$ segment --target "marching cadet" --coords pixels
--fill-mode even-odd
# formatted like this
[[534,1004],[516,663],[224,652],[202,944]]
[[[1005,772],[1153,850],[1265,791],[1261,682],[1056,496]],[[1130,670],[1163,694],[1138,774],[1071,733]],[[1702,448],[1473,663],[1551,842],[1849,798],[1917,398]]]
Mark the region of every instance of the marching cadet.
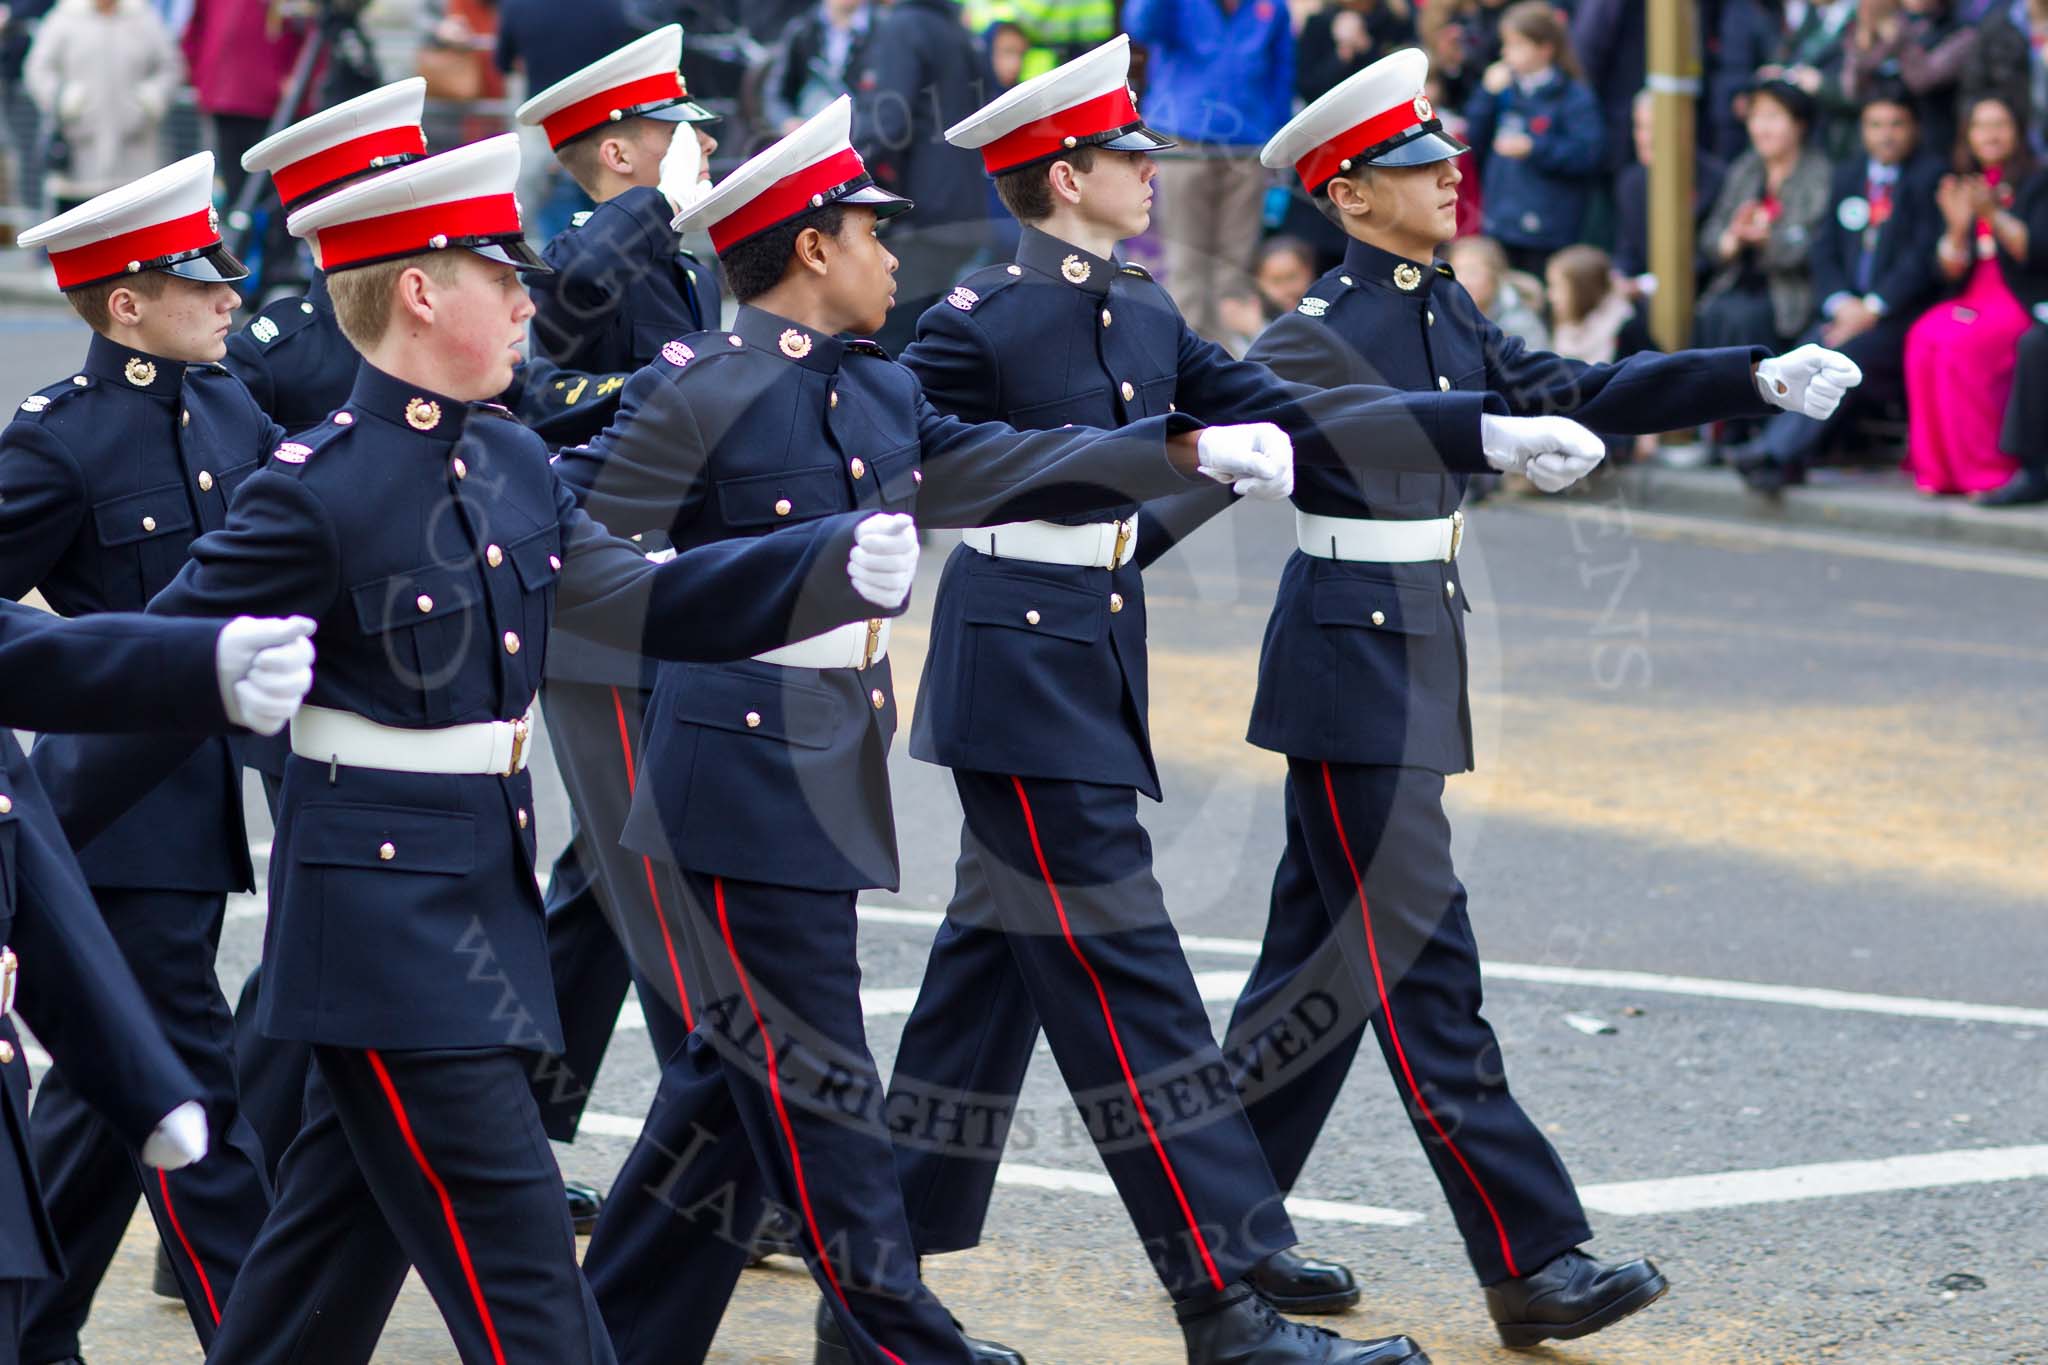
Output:
[[[543,129],[560,163],[596,203],[542,249],[555,274],[536,284],[533,347],[535,356],[620,374],[573,395],[581,404],[560,445],[593,437],[617,411],[618,394],[628,374],[656,360],[665,344],[718,324],[720,307],[715,275],[682,249],[672,219],[704,193],[714,141],[701,128],[714,116],[690,99],[679,71],[684,30],[669,24],[612,52],[528,99],[516,113],[521,123]],[[553,751],[571,801],[572,838],[553,868],[547,895],[548,923],[567,1052],[551,1062],[542,1091],[543,1116],[552,1139],[572,1141],[628,989],[633,983],[658,1061],[679,1046],[694,1019],[678,911],[682,892],[666,864],[622,848],[619,839],[641,763],[640,736],[653,673],[650,662],[579,641],[566,641],[554,652],[542,701]]]
[[[1442,804],[1444,776],[1473,766],[1463,616],[1469,609],[1458,571],[1464,479],[1397,480],[1356,468],[1305,473],[1295,491],[1298,552],[1286,565],[1266,633],[1249,742],[1288,756],[1286,853],[1277,872],[1262,953],[1236,1008],[1225,1049],[1262,1059],[1271,1084],[1248,1107],[1281,1188],[1293,1187],[1369,1021],[1415,1130],[1453,1212],[1502,1340],[1510,1346],[1587,1336],[1662,1296],[1667,1282],[1650,1261],[1603,1262],[1578,1249],[1592,1234],[1560,1159],[1508,1090],[1492,1029],[1481,1015],[1479,961]],[[1773,359],[1751,347],[1640,356],[1596,367],[1529,350],[1488,321],[1434,253],[1453,237],[1462,144],[1445,132],[1423,92],[1428,58],[1410,49],[1379,60],[1306,108],[1263,149],[1267,167],[1289,168],[1351,239],[1345,259],[1261,337],[1251,353],[1291,380],[1322,385],[1373,379],[1413,390],[1486,390],[1521,412],[1563,412],[1601,433],[1641,433],[1782,409],[1824,418],[1861,376],[1844,356],[1810,345]],[[1270,1025],[1317,987],[1349,1005],[1313,1058],[1278,1056]],[[1531,469],[1544,492],[1570,481]]]
[[233,725],[273,734],[285,724],[311,685],[310,621],[174,621],[106,612],[69,621],[9,602],[0,607],[0,847],[0,1143],[9,1156],[0,1162],[0,1360],[18,1362],[25,1301],[45,1282],[64,1274],[63,1252],[45,1209],[27,1145],[29,1070],[10,1012],[17,1008],[88,1104],[153,1173],[181,1171],[205,1155],[210,1144],[204,1091],[155,1022],[152,1007],[93,904],[93,897],[47,796],[11,731],[18,727],[47,732],[173,730],[223,734]]
[[[919,1279],[886,1130],[873,1108],[883,1093],[865,1035],[855,957],[857,892],[900,882],[885,758],[896,722],[885,621],[876,620],[726,666],[662,666],[646,726],[646,760],[625,835],[631,846],[679,865],[689,893],[688,928],[706,979],[696,1030],[666,1064],[660,1093],[593,1238],[585,1264],[624,1360],[701,1361],[744,1258],[763,1195],[792,1212],[820,1291],[820,1361],[1017,1361],[1006,1347],[970,1342]],[[876,236],[877,223],[910,205],[875,185],[850,142],[851,102],[844,97],[723,180],[683,221],[707,227],[741,306],[732,330],[679,337],[628,384],[618,420],[589,447],[563,450],[558,466],[594,514],[625,530],[664,530],[678,546],[712,543],[855,508],[916,508],[939,524],[995,523],[1187,492],[1206,474],[1272,495],[1292,481],[1286,435],[1271,427],[1214,427],[1164,413],[1114,433],[1080,430],[1028,434],[942,415],[864,334],[887,315],[895,261]],[[1021,628],[1066,631],[1107,605],[1045,594],[1013,601]],[[1246,1232],[1290,1240],[1278,1207],[1246,1212]],[[1226,1287],[1249,1268],[1242,1246],[1216,1247],[1213,1260]]]
[[[1121,1053],[1143,1077],[1223,1066],[1150,865],[1149,839],[1137,818],[1137,795],[1161,798],[1147,721],[1145,567],[1231,498],[1226,489],[1059,522],[1026,522],[968,531],[941,581],[910,746],[914,756],[951,767],[966,818],[955,891],[899,1048],[891,1102],[909,1108],[921,1097],[1016,1096],[1043,1018],[1066,1080],[1077,1096],[1115,1089]],[[1442,471],[1507,467],[1527,454],[1518,444],[1495,465],[1436,436],[1479,411],[1472,395],[1406,394],[1373,406],[1385,389],[1320,392],[1287,383],[1193,334],[1170,297],[1139,267],[1112,259],[1118,242],[1149,227],[1154,152],[1173,144],[1144,125],[1128,91],[1129,38],[1123,36],[1016,88],[946,134],[957,145],[975,149],[1022,229],[1015,261],[978,272],[927,313],[903,361],[938,407],[969,420],[1002,419],[1030,429],[1076,424],[1110,427],[1177,409],[1206,422],[1273,420],[1291,428],[1301,466],[1332,444],[1360,465]],[[1102,1155],[1148,1248],[1203,1237],[1202,1227],[1233,1226],[1244,1205],[1280,1202],[1229,1097],[1219,1103],[1208,1151],[1114,1143]],[[915,1245],[924,1254],[977,1244],[1002,1144],[899,1140],[898,1157]],[[1247,1276],[1265,1302],[1290,1311],[1339,1312],[1360,1293],[1344,1267],[1296,1257],[1284,1239]],[[1548,438],[1596,439],[1562,421],[1486,417],[1482,445]],[[1189,1360],[1236,1359],[1241,1345],[1189,1324]],[[1340,1346],[1344,1359],[1404,1360],[1412,1345]],[[1281,1333],[1258,1360],[1324,1359]],[[1058,605],[1043,623],[1027,624],[1022,609],[1040,601]],[[1191,1284],[1161,1263],[1170,1291],[1187,1300]],[[1068,1006],[1100,991],[1100,1013]],[[1085,927],[1066,933],[1057,910]]]
[[[140,610],[183,566],[193,539],[224,524],[230,499],[282,435],[220,363],[244,268],[223,245],[210,201],[214,159],[202,153],[96,198],[23,233],[22,244],[47,248],[60,290],[93,333],[80,369],[26,399],[0,437],[0,596],[17,599],[34,588],[62,616]],[[28,1295],[22,1335],[25,1358],[42,1363],[77,1357],[79,1331],[141,1193],[150,1205],[200,1342],[210,1342],[239,1267],[271,1200],[258,1139],[240,1114],[227,1008],[213,966],[228,893],[253,890],[236,743],[215,736],[102,833],[79,845],[79,862],[113,938],[137,974],[156,1021],[201,1087],[216,1146],[211,1160],[174,1174],[146,1167],[129,1139],[91,1106],[65,1067],[46,1076],[28,1131],[66,1276],[39,1281]],[[61,745],[34,759],[46,786],[69,786]]]
[[220,1361],[367,1361],[409,1263],[421,1271],[465,1362],[609,1362],[613,1354],[578,1270],[561,1185],[527,1082],[531,1053],[561,1047],[534,872],[529,713],[554,622],[657,657],[718,658],[766,649],[903,603],[915,565],[915,533],[907,518],[826,518],[788,534],[694,551],[657,566],[581,513],[555,475],[541,440],[484,399],[505,389],[531,309],[519,273],[544,267],[520,236],[517,139],[508,134],[407,166],[329,196],[288,220],[327,270],[338,322],[364,357],[351,398],[317,430],[283,443],[241,489],[224,529],[195,543],[192,564],[150,605],[158,613],[223,615],[264,604],[318,620],[322,661],[311,702],[294,720],[271,878],[261,1027],[314,1048],[303,1127],[279,1166],[278,1200],[231,1299],[211,1354]]

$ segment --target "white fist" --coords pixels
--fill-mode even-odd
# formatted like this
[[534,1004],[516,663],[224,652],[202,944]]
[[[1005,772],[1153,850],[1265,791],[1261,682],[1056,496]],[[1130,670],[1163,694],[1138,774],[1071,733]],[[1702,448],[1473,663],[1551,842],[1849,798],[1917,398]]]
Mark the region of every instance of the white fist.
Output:
[[1542,492],[1557,492],[1583,478],[1605,458],[1606,448],[1600,437],[1574,420],[1556,416],[1518,418],[1481,415],[1481,446],[1490,464],[1499,471],[1525,473]]
[[1754,376],[1763,399],[1774,406],[1818,420],[1832,416],[1846,392],[1862,382],[1861,369],[1844,354],[1808,343],[1778,357],[1759,362]]
[[1236,494],[1261,500],[1282,501],[1290,497],[1294,487],[1294,464],[1291,440],[1285,431],[1270,422],[1205,428],[1198,437],[1198,467],[1202,473],[1222,483],[1230,483]]
[[661,160],[658,172],[658,188],[668,201],[677,220],[686,215],[712,188],[703,179],[703,159],[700,145],[693,124],[677,123],[670,147]]
[[156,1127],[145,1141],[139,1158],[147,1166],[167,1171],[179,1169],[203,1159],[209,1151],[209,1132],[204,1110],[197,1101],[187,1101],[170,1112]]
[[276,618],[238,617],[225,624],[216,641],[216,673],[229,722],[265,736],[280,732],[298,710],[313,681],[314,647],[310,639],[317,623],[306,617]]
[[906,514],[874,514],[855,527],[855,542],[849,558],[848,573],[858,595],[884,610],[895,610],[906,602],[915,578],[919,555],[919,546],[914,518]]

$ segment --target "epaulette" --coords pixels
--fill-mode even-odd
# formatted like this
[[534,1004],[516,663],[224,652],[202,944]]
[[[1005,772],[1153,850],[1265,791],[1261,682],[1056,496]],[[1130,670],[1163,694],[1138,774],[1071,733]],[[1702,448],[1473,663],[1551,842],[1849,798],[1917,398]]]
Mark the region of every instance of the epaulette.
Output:
[[1011,264],[989,266],[977,271],[955,286],[945,297],[944,302],[959,311],[971,313],[998,293],[1018,283],[1024,276],[1024,268]]
[[478,401],[471,404],[472,412],[478,415],[485,415],[515,422],[519,420],[509,407],[491,401]]
[[282,443],[273,451],[266,467],[288,470],[306,465],[326,444],[342,438],[355,429],[358,414],[345,407],[332,414],[321,424]]
[[719,356],[746,354],[746,349],[733,343],[737,340],[732,334],[709,331],[701,331],[676,338],[664,344],[658,353],[654,364],[663,365],[677,371],[698,367],[704,362]]
[[315,306],[310,300],[299,298],[274,302],[249,324],[245,331],[257,342],[266,347],[283,337],[291,335],[308,325],[316,314]]
[[91,376],[79,373],[44,388],[22,400],[18,408],[18,413],[34,416],[44,413],[69,395],[83,391],[92,386],[94,382]]
[[573,229],[580,228],[586,224],[593,215],[594,210],[583,210],[573,214],[569,221],[568,228]]
[[873,340],[863,339],[855,339],[844,342],[844,348],[847,353],[875,358],[888,362],[891,358],[885,348]]
[[1317,281],[1299,303],[1295,311],[1313,318],[1323,317],[1348,292],[1357,287],[1353,277],[1338,270],[1333,270]]
[[1141,265],[1130,262],[1123,262],[1119,268],[1119,273],[1148,281],[1153,279],[1149,271]]
[[1455,279],[1454,269],[1446,262],[1440,260],[1433,263],[1434,267],[1439,276],[1449,279]]

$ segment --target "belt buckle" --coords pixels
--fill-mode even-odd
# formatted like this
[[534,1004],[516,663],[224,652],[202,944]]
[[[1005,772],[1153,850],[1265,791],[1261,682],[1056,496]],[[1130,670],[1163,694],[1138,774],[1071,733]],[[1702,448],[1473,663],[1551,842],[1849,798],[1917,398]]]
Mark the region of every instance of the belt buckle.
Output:
[[1453,511],[1450,517],[1451,525],[1451,541],[1447,562],[1455,561],[1460,551],[1465,527],[1465,516],[1461,508]]
[[879,618],[871,618],[866,623],[866,641],[859,669],[865,671],[873,664],[879,644],[884,621]]
[[1119,520],[1114,523],[1115,531],[1115,539],[1109,568],[1113,571],[1121,567],[1133,533],[1133,523],[1126,520]]
[[507,769],[502,775],[508,777],[515,776],[522,768],[530,735],[530,722],[528,717],[523,716],[511,723],[513,732],[513,742]]
[[18,969],[18,959],[11,949],[0,949],[0,1016],[10,1012],[14,1002]]

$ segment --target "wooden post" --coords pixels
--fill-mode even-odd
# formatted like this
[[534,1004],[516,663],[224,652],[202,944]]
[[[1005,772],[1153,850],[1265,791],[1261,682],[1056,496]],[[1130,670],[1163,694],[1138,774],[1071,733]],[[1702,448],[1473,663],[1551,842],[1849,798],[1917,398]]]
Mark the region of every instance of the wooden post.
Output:
[[1697,12],[1694,0],[1648,0],[1648,87],[1653,93],[1653,161],[1649,168],[1650,266],[1659,284],[1651,306],[1652,331],[1664,350],[1679,350],[1690,344],[1694,300],[1696,148],[1696,112],[1701,76],[1698,48]]

